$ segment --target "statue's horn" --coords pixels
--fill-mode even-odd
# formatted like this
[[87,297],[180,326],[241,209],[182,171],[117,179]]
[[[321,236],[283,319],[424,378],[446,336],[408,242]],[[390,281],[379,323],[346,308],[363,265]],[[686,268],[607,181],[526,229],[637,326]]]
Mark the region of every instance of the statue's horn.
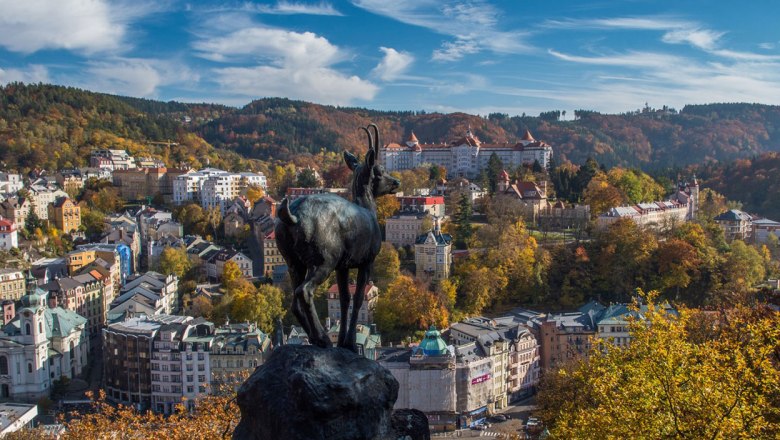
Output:
[[374,148],[377,159],[379,156],[380,139],[379,134],[378,127],[375,123],[371,123],[370,122],[369,127],[373,128],[374,134]]
[[368,129],[367,127],[361,127],[362,130],[365,131],[368,137],[368,146],[369,150],[374,148],[374,139],[372,134]]

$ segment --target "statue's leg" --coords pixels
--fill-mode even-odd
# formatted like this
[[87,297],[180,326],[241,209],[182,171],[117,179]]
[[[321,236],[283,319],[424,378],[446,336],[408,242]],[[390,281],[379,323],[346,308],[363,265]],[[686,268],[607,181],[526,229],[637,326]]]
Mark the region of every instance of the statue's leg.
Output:
[[358,318],[363,301],[365,287],[368,281],[370,275],[370,271],[368,267],[361,267],[358,271],[355,293],[352,297],[352,311],[349,322],[349,328],[346,336],[345,347],[357,353],[356,338],[356,329]]
[[336,278],[339,290],[340,310],[340,325],[338,339],[338,347],[345,347],[346,336],[348,328],[348,313],[350,300],[349,287],[349,269],[338,269],[336,273]]
[[316,289],[328,276],[333,269],[332,267],[320,266],[311,266],[307,272],[306,279],[302,285],[303,300],[305,304],[304,311],[312,332],[308,332],[312,344],[325,348],[333,346],[327,334],[319,320],[313,301]]
[[288,271],[290,276],[291,284],[293,292],[291,310],[301,326],[303,328],[307,335],[311,333],[310,325],[305,314],[303,299],[304,294],[303,293],[302,287],[305,277],[306,271],[304,267],[289,266]]

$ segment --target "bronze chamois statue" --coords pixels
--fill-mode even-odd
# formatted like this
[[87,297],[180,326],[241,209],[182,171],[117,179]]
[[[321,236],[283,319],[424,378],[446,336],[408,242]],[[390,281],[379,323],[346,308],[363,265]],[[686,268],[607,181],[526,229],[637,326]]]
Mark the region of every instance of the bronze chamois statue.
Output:
[[[364,298],[364,289],[371,275],[374,260],[381,248],[381,234],[376,212],[375,197],[395,193],[400,185],[399,180],[388,175],[378,163],[379,145],[379,129],[374,123],[362,128],[368,135],[369,148],[362,165],[353,154],[345,151],[344,158],[347,165],[353,172],[352,189],[353,202],[329,193],[306,196],[291,202],[284,198],[279,208],[275,232],[278,248],[287,263],[292,286],[294,290],[292,311],[306,332],[312,344],[322,347],[331,347],[331,342],[317,315],[313,301],[316,288],[335,270],[339,293],[341,314],[338,346],[356,351],[356,327],[358,315]],[[352,267],[358,269],[355,292],[353,297],[349,291],[349,271]],[[348,313],[351,296],[353,305],[352,313],[348,321]]]

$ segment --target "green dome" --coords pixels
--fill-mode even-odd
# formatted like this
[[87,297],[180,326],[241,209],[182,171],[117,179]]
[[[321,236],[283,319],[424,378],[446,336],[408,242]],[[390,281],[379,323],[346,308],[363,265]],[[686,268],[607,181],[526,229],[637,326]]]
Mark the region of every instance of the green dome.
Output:
[[23,307],[30,307],[35,308],[44,305],[44,307],[47,294],[44,290],[38,287],[35,279],[29,270],[26,281],[27,285],[26,294],[19,299]]
[[428,356],[440,356],[448,354],[447,344],[445,342],[441,337],[440,332],[433,326],[431,326],[425,335],[419,346],[420,350],[422,350],[422,354]]

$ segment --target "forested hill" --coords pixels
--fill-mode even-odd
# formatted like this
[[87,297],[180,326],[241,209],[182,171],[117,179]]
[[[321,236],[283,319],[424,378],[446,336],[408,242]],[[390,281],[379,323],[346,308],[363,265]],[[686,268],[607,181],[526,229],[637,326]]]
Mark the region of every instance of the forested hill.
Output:
[[743,209],[751,213],[757,213],[780,222],[780,153],[773,152],[747,159],[741,159],[731,162],[697,167],[696,169],[703,186],[710,188],[724,195],[730,200],[738,201],[743,204]]
[[[189,104],[167,103],[95,93],[73,88],[49,85],[27,85],[12,83],[0,88],[0,167],[21,170],[40,168],[53,170],[64,167],[88,165],[91,150],[98,148],[111,148],[126,149],[134,155],[160,158],[170,166],[185,162],[197,167],[208,159],[212,165],[230,167],[246,166],[245,160],[236,154],[215,149],[181,122],[178,114],[193,114],[204,120],[220,115],[229,108],[207,104]],[[173,142],[179,144],[167,148],[150,142]]]
[[[552,145],[557,163],[569,161],[579,164],[591,157],[608,166],[621,165],[648,170],[753,157],[764,152],[780,151],[780,107],[754,104],[716,104],[687,106],[680,111],[647,108],[630,114],[607,115],[581,110],[560,121],[561,112],[553,111],[536,116],[445,114],[411,111],[391,112],[354,108],[341,108],[279,98],[259,99],[240,109],[213,104],[188,104],[121,97],[50,85],[25,85],[14,83],[0,87],[0,160],[10,167],[55,167],[84,164],[91,148],[111,146],[162,158],[171,166],[185,160],[197,167],[206,156],[216,166],[246,164],[239,157],[284,161],[302,153],[351,149],[365,150],[366,141],[359,127],[375,121],[379,126],[383,142],[402,142],[413,130],[421,142],[440,142],[462,136],[469,127],[484,142],[513,142],[529,128],[535,137]],[[145,141],[175,140],[181,144],[172,150],[149,146]]]

